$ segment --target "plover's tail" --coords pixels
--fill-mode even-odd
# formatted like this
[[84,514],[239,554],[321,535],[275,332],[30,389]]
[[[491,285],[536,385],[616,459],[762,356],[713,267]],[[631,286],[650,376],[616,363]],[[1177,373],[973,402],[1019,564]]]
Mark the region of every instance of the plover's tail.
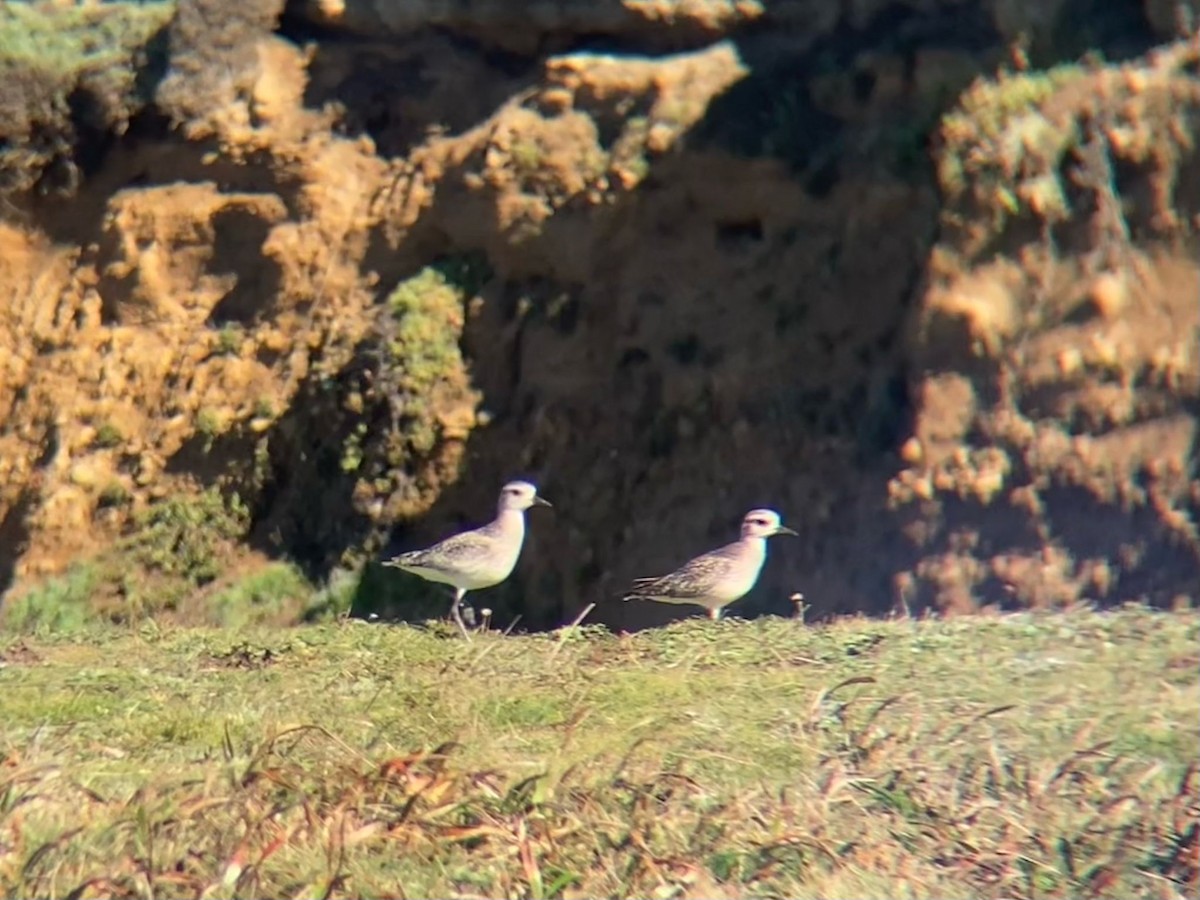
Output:
[[421,560],[426,554],[427,550],[415,550],[402,553],[395,556],[382,562],[384,566],[400,568],[406,566],[419,564]]
[[623,601],[643,599],[649,599],[645,590],[656,582],[660,580],[659,576],[654,577],[644,577],[633,579],[630,587],[622,598]]

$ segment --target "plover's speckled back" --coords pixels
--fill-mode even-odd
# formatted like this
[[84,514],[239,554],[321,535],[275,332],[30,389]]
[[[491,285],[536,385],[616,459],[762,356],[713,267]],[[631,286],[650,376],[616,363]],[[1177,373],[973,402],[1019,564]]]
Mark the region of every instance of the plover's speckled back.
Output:
[[699,605],[707,609],[711,619],[718,619],[723,608],[748,593],[757,581],[766,557],[766,539],[774,535],[798,535],[795,531],[782,525],[779,513],[769,509],[754,509],[744,516],[739,540],[693,559],[674,572],[665,576],[635,579],[624,600],[643,599],[666,603]]
[[426,549],[406,552],[385,561],[383,565],[399,568],[428,580],[453,586],[456,592],[450,612],[465,636],[466,629],[461,616],[460,605],[467,592],[493,586],[505,580],[515,567],[522,545],[525,532],[525,511],[534,505],[552,506],[539,496],[534,485],[524,481],[511,481],[500,492],[496,519],[483,527],[454,535]]

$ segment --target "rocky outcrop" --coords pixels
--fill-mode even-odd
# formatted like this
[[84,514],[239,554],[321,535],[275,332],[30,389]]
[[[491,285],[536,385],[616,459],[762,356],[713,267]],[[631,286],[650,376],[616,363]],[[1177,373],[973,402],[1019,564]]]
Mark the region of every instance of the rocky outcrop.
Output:
[[[581,36],[643,42],[659,49],[679,49],[713,43],[739,27],[767,20],[767,4],[754,0],[656,0],[650,3],[631,0],[538,0],[516,4],[497,0],[475,0],[469,3],[448,3],[437,0],[399,4],[378,0],[302,0],[294,5],[295,14],[323,27],[363,36],[408,37],[431,28],[442,29],[488,46],[523,55],[542,53],[576,42]],[[801,3],[792,6],[815,6]]]

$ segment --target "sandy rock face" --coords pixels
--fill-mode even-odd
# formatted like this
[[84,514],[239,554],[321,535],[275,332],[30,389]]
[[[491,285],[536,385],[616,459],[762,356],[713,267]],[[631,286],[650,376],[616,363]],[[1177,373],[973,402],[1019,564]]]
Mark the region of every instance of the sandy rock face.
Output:
[[[621,627],[663,622],[681,610],[613,603],[628,578],[662,571],[732,536],[746,508],[774,505],[802,539],[775,545],[760,588],[739,611],[788,611],[788,595],[802,589],[815,613],[1149,599],[1168,604],[1198,584],[1200,357],[1196,47],[1178,46],[1120,66],[1062,69],[970,85],[983,68],[1013,57],[1004,40],[1039,16],[1057,22],[1069,4],[965,3],[854,3],[840,21],[828,3],[529,3],[526,30],[508,28],[513,4],[296,3],[291,11],[337,31],[338,39],[273,33],[280,4],[221,18],[221,0],[202,0],[170,22],[172,55],[147,113],[131,111],[125,135],[96,149],[68,142],[63,152],[83,177],[14,193],[0,239],[0,590],[123,546],[155,504],[211,485],[246,502],[245,531],[227,542],[231,570],[259,554],[297,559],[316,575],[486,519],[501,481],[527,474],[556,505],[535,519],[518,574],[487,598],[497,616],[550,625],[597,601],[596,619]],[[360,604],[405,613],[416,589],[367,569]],[[574,52],[579,34],[625,42],[640,53]],[[1161,15],[1116,31],[1163,39]]]

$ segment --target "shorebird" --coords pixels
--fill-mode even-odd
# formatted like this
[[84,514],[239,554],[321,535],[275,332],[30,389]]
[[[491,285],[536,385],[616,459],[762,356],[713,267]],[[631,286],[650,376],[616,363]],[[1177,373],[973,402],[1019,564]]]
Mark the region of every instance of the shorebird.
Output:
[[707,609],[710,619],[719,620],[723,608],[748,593],[757,581],[766,557],[766,539],[774,535],[798,535],[795,531],[782,525],[780,515],[771,509],[753,509],[744,516],[739,540],[693,559],[674,572],[665,576],[635,579],[624,600],[643,599],[666,603],[699,605]]
[[491,587],[504,581],[514,568],[522,546],[525,532],[525,511],[533,506],[552,506],[538,495],[535,485],[524,481],[512,481],[504,485],[500,493],[496,519],[480,528],[456,534],[428,548],[402,553],[382,563],[386,566],[395,567],[433,582],[451,585],[456,591],[450,613],[463,634],[468,635],[460,611],[461,602],[468,591]]

